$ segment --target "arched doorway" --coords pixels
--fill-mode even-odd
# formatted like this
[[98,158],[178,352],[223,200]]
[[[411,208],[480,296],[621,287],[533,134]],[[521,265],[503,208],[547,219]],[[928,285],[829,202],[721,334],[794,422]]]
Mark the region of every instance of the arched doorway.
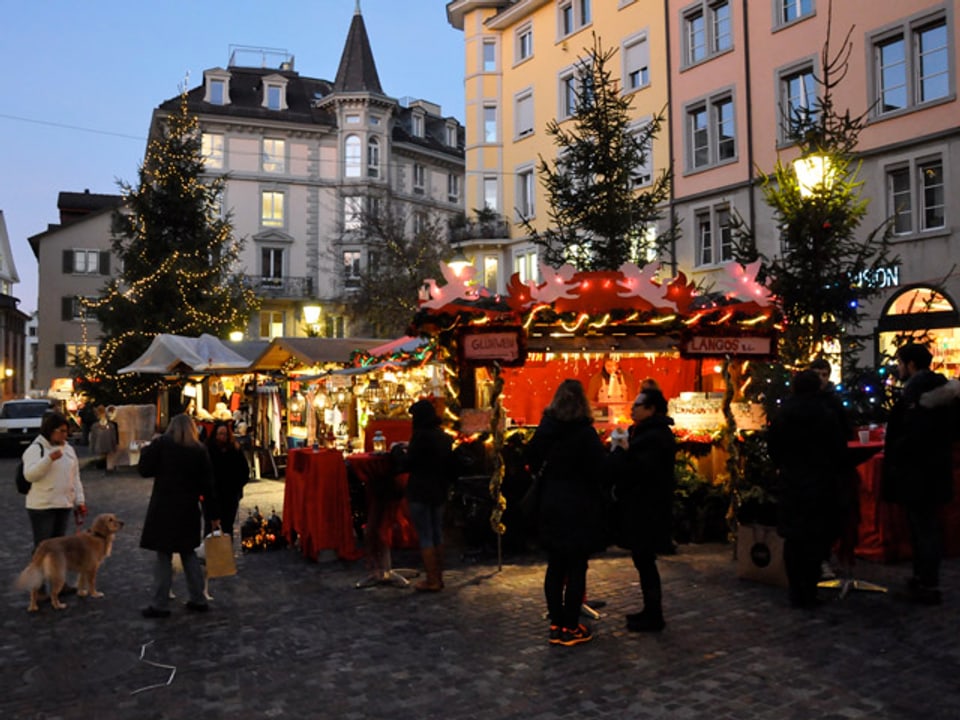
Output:
[[892,357],[897,347],[907,338],[917,342],[927,343],[934,355],[933,367],[951,376],[960,375],[960,313],[955,302],[944,291],[928,286],[919,285],[904,288],[890,298],[884,307],[877,326],[876,355],[878,365]]

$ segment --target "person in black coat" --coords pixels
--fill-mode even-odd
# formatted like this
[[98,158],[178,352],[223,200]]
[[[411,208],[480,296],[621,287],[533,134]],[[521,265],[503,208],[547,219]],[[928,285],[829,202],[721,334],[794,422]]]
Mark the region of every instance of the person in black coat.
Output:
[[547,552],[548,560],[544,583],[544,590],[551,624],[549,637],[551,644],[574,645],[592,639],[591,629],[578,621],[584,599],[589,555],[604,549],[603,499],[600,475],[606,451],[592,423],[592,415],[583,386],[578,380],[568,379],[561,383],[526,449],[526,460],[533,474],[539,473],[538,496],[536,503],[540,544]]
[[440,420],[432,403],[423,398],[408,408],[412,418],[412,434],[407,449],[405,463],[409,476],[406,492],[412,521],[417,530],[426,578],[414,586],[415,590],[435,592],[443,589],[442,569],[443,551],[443,518],[447,495],[453,476],[452,438],[440,427]]
[[649,388],[640,393],[633,402],[631,413],[633,423],[626,439],[614,448],[611,462],[614,479],[612,493],[616,501],[614,520],[617,544],[631,551],[632,560],[639,576],[644,605],[641,612],[627,615],[627,629],[636,632],[658,632],[664,628],[661,581],[656,563],[657,550],[672,545],[672,510],[675,482],[676,441],[671,428],[673,421],[667,414],[667,401],[659,389]]
[[942,554],[942,530],[938,510],[953,498],[952,436],[951,430],[960,384],[930,370],[932,355],[924,345],[913,343],[902,346],[897,352],[898,376],[903,385],[901,394],[891,411],[886,428],[882,489],[884,500],[905,506],[910,529],[914,571],[907,584],[907,600],[923,604],[939,604],[942,600],[939,585],[940,566]]
[[154,584],[151,604],[141,612],[145,618],[160,618],[169,616],[169,596],[172,579],[172,557],[175,552],[180,555],[189,592],[188,610],[205,611],[209,608],[204,593],[203,573],[194,549],[201,544],[201,499],[204,515],[213,529],[220,529],[220,520],[216,516],[216,503],[211,462],[207,450],[199,441],[196,427],[189,415],[179,414],[172,419],[165,434],[158,437],[142,449],[138,469],[141,476],[155,478],[139,546],[156,552],[154,567]]
[[844,511],[842,499],[848,465],[846,433],[838,415],[822,398],[820,378],[814,370],[806,370],[796,374],[792,381],[792,393],[769,426],[768,445],[771,458],[777,470],[778,532],[784,539],[784,563],[788,581],[791,605],[809,609],[817,603],[817,586],[821,573],[821,562],[836,537],[840,523],[838,519]]
[[[216,501],[218,510],[216,514],[220,521],[221,531],[233,537],[233,522],[236,517],[244,487],[249,479],[249,466],[245,456],[235,439],[228,422],[220,421],[215,424],[207,444],[213,471]],[[212,531],[211,522],[205,521],[204,536],[209,535]]]

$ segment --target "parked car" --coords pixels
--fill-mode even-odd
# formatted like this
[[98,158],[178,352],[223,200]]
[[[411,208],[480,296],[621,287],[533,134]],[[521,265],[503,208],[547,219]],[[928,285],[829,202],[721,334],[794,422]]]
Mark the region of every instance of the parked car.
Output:
[[43,414],[54,409],[53,403],[46,399],[17,399],[4,402],[0,406],[0,446],[5,447],[26,446],[39,434]]

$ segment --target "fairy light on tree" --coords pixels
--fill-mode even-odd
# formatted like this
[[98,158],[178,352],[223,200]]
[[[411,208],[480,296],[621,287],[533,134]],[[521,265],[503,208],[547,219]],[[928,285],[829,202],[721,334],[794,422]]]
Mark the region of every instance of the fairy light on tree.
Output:
[[149,143],[137,186],[119,182],[126,202],[113,216],[112,249],[121,262],[122,272],[105,286],[99,298],[84,301],[86,312],[98,318],[102,329],[99,355],[78,358],[76,374],[88,380],[87,391],[99,402],[152,401],[158,382],[153,378],[115,373],[141,355],[158,332],[197,337],[204,332],[224,338],[230,331],[243,326],[258,303],[253,291],[245,287],[236,269],[243,243],[235,237],[229,214],[222,214],[219,205],[226,178],[205,176],[201,148],[201,135],[197,118],[189,113],[185,91],[177,110],[160,123]]

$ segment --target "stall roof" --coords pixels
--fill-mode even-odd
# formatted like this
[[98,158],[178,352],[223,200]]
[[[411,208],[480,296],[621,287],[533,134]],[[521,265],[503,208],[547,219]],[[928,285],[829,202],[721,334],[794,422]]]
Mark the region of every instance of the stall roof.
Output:
[[154,338],[147,350],[131,364],[117,371],[118,373],[171,374],[180,372],[199,373],[232,371],[236,372],[246,370],[251,362],[231,349],[215,336],[204,334],[197,338],[168,334],[158,334]]
[[229,342],[227,346],[238,354],[248,359],[249,363],[253,363],[265,350],[269,346],[270,342],[266,340],[245,340],[237,342]]
[[353,352],[357,350],[368,350],[384,343],[383,339],[359,338],[275,338],[252,364],[252,369],[260,371],[279,370],[289,365],[292,359],[299,366],[311,367],[331,363],[344,364],[349,363]]

